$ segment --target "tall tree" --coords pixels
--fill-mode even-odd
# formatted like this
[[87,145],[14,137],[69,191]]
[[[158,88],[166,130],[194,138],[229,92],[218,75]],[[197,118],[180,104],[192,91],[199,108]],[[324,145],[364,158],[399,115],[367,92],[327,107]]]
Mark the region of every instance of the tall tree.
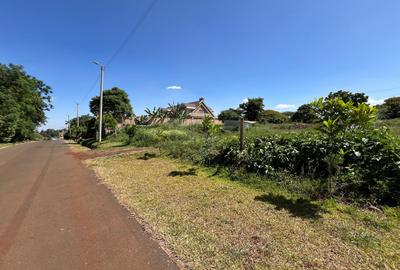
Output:
[[256,98],[250,98],[245,102],[239,105],[240,109],[242,110],[244,114],[246,119],[252,121],[256,121],[260,120],[260,116],[264,108],[264,99],[260,97]]
[[52,108],[51,101],[51,88],[36,78],[27,74],[24,70],[22,66],[12,64],[8,65],[0,64],[0,102],[2,105],[0,109],[0,141],[15,141],[33,138],[36,128],[45,123],[47,119],[45,113]]
[[[103,94],[103,114],[109,114],[113,116],[118,122],[123,122],[127,118],[133,116],[133,112],[128,95],[125,91],[116,87],[111,88],[113,89],[105,90]],[[91,113],[97,116],[99,114],[100,96],[96,96],[91,99],[89,106]]]
[[310,104],[302,104],[293,115],[291,118],[292,121],[295,122],[311,123],[317,119],[317,118]]

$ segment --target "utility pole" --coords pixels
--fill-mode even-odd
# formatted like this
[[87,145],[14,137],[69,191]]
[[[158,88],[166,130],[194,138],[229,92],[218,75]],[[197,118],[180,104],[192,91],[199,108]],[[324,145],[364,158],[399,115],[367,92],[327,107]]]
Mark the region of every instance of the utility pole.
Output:
[[70,120],[69,115],[67,115],[68,119],[68,126],[67,124],[68,130],[68,134],[70,131]]
[[93,61],[93,63],[99,66],[100,66],[100,99],[99,118],[99,134],[98,141],[101,142],[102,140],[102,125],[103,107],[103,91],[104,73],[104,65],[96,61]]
[[74,102],[76,103],[76,107],[77,121],[77,127],[79,127],[79,103],[78,102]]
[[244,120],[243,116],[241,116],[239,122],[239,127],[240,143],[240,150],[242,151],[244,148]]

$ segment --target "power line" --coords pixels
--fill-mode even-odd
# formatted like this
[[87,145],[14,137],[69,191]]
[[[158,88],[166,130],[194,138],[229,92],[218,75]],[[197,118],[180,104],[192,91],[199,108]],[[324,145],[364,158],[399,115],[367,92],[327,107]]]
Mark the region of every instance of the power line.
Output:
[[[151,3],[139,19],[132,28],[125,39],[123,41],[119,47],[114,52],[106,63],[105,66],[109,66],[111,63],[124,48],[131,38],[133,37],[140,27],[144,22],[159,0],[153,0]],[[97,85],[100,79],[100,75],[98,75],[96,79],[79,103],[81,103],[87,98],[89,94],[91,94],[94,89]]]
[[133,27],[127,36],[123,41],[119,47],[117,49],[112,55],[106,63],[105,66],[109,66],[111,63],[116,57],[123,49],[129,41],[134,35],[138,30],[140,27],[144,22],[148,16],[159,0],[153,0],[149,6],[142,15]]
[[98,75],[96,79],[93,83],[89,89],[80,101],[79,103],[82,103],[94,89],[97,85],[97,83],[98,83],[100,79],[100,75]]

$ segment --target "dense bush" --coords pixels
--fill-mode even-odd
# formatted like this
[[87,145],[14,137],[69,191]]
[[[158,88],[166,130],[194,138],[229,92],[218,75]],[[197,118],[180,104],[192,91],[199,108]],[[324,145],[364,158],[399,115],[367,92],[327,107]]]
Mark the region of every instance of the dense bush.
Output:
[[281,124],[289,121],[289,118],[284,114],[277,111],[271,110],[266,110],[261,113],[260,120],[261,123],[266,123]]
[[146,128],[142,127],[137,129],[134,136],[130,139],[130,143],[134,145],[143,147],[150,146],[156,146],[161,140],[160,134],[161,132],[160,130],[153,128]]
[[346,153],[344,157],[343,166],[352,177],[352,181],[346,181],[337,187],[339,192],[357,197],[361,197],[367,200],[392,205],[400,205],[400,143],[399,139],[390,134],[387,129],[381,129],[373,131],[361,131],[349,133],[347,137],[343,138],[342,146]]
[[400,97],[391,97],[393,98],[386,99],[383,104],[379,106],[379,117],[382,119],[389,119],[400,118]]
[[400,205],[400,145],[399,140],[391,135],[385,130],[375,131],[362,131],[347,133],[342,138],[341,142],[333,145],[329,143],[328,137],[321,134],[309,133],[285,135],[272,135],[248,140],[245,145],[245,149],[241,152],[237,142],[222,146],[219,150],[219,154],[215,156],[214,162],[225,165],[240,168],[244,168],[249,172],[268,175],[276,171],[283,171],[312,178],[326,179],[329,175],[327,158],[333,153],[337,153],[340,149],[344,150],[343,160],[340,164],[340,172],[336,178],[336,188],[334,193],[352,199],[357,199],[392,205]]

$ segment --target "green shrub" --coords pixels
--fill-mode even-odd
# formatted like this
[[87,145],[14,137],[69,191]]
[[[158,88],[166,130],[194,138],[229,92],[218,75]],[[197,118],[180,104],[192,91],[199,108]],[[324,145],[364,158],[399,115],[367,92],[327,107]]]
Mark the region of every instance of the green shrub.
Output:
[[164,130],[160,132],[160,135],[162,139],[167,140],[182,140],[187,138],[188,137],[187,133],[181,130],[178,130],[175,129],[171,130]]
[[350,181],[346,181],[345,186],[340,188],[340,191],[344,193],[348,192],[353,196],[361,197],[366,200],[393,205],[400,205],[400,143],[398,139],[389,133],[387,129],[381,129],[372,131],[362,131],[349,133],[343,141],[343,147],[346,153],[343,165],[348,173],[355,177]]
[[93,149],[94,147],[95,149],[98,143],[96,140],[96,139],[91,138],[89,139],[81,139],[77,142],[79,143],[83,146]]
[[129,137],[130,138],[134,137],[136,133],[137,127],[136,125],[128,125],[126,126],[125,127],[125,132]]
[[130,143],[136,146],[146,147],[149,146],[156,146],[161,140],[160,131],[154,128],[147,128],[143,127],[137,129],[134,136],[130,139]]
[[285,115],[284,114],[277,111],[271,110],[266,110],[262,112],[260,118],[261,123],[266,123],[281,124],[289,121],[289,118]]
[[341,140],[334,144],[331,143],[326,135],[311,133],[284,135],[273,135],[247,140],[245,144],[245,149],[241,152],[237,142],[230,142],[219,148],[218,154],[214,157],[213,161],[218,164],[239,168],[243,168],[248,172],[263,175],[271,175],[277,171],[283,171],[293,174],[322,179],[331,179],[332,175],[329,169],[329,160],[332,155],[338,153],[342,150],[343,154],[341,162],[338,162],[338,174],[334,174],[336,180],[334,193],[349,198],[389,205],[400,205],[400,147],[399,140],[391,135],[385,130],[375,131],[356,130],[341,137]]

